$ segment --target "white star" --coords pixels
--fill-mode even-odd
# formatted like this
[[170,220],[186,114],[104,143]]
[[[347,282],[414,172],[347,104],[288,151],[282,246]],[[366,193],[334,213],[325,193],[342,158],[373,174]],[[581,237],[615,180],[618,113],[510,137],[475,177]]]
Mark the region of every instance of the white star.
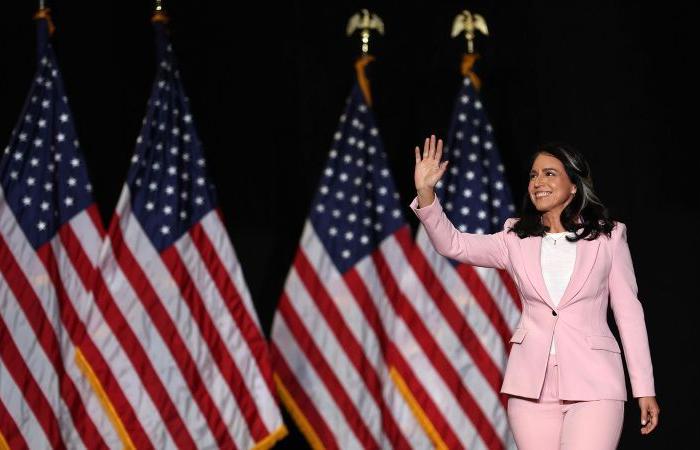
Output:
[[32,116],[30,114],[26,114],[28,115],[25,115],[25,120],[26,122],[30,122],[32,120]]
[[373,128],[370,130],[370,134],[373,136],[377,136],[378,135],[378,131],[377,128]]
[[395,218],[399,218],[401,214],[400,210],[396,209],[392,210],[392,216]]
[[380,173],[381,173],[381,176],[386,178],[387,177],[389,176],[389,170],[385,168],[386,169],[382,169]]
[[463,215],[468,215],[470,211],[470,209],[469,208],[465,206],[460,209],[460,213]]
[[464,96],[461,96],[460,100],[462,104],[465,104],[469,102],[469,97],[466,95],[462,95]]
[[163,209],[163,213],[166,215],[170,215],[172,211],[172,207],[170,206],[165,206]]
[[174,127],[171,132],[172,134],[176,136],[179,135],[180,131],[178,127]]
[[74,201],[72,197],[66,197],[64,201],[64,202],[66,205],[67,206],[72,206]]
[[[200,167],[204,167],[205,165],[205,160],[203,158],[199,158],[201,159],[198,159],[197,163]],[[184,160],[184,156],[183,154],[183,158]]]
[[382,230],[382,226],[381,223],[375,223],[374,225],[374,229],[379,232],[380,231]]
[[47,181],[44,185],[44,189],[49,192],[52,191],[53,185],[52,187],[52,183],[48,182]]
[[359,200],[359,196],[357,195],[353,195],[350,200],[352,204],[357,204]]
[[359,167],[362,167],[364,164],[364,160],[362,158],[358,158],[356,161],[356,165]]
[[387,188],[385,186],[381,186],[378,190],[378,193],[383,196],[384,194],[385,196],[387,192]]
[[485,141],[484,143],[484,147],[486,150],[490,150],[493,146],[492,142],[488,141]]
[[145,208],[150,211],[151,210],[154,208],[154,203],[150,201],[145,204]]
[[165,226],[162,226],[160,230],[163,235],[165,235],[169,234],[170,230],[170,228],[169,227],[164,225]]
[[86,191],[90,192],[92,191],[92,187],[90,183],[86,184],[85,187]]
[[43,231],[46,227],[46,223],[42,221],[39,221],[37,225],[38,230]]
[[348,177],[349,176],[345,173],[341,173],[339,176],[340,181],[343,182],[347,181]]
[[134,154],[131,159],[132,164],[133,163],[137,163],[139,158],[140,157],[136,154]]
[[375,209],[377,212],[381,214],[382,213],[385,211],[385,207],[383,205],[379,204],[380,205],[377,205]]
[[376,147],[372,146],[369,146],[368,149],[368,153],[371,154],[375,154],[376,150]]
[[58,162],[60,162],[62,158],[62,154],[60,153],[56,153],[54,156],[54,160]]
[[500,200],[496,198],[497,199],[493,199],[492,204],[495,207],[499,207],[501,204]]
[[80,144],[78,139],[76,139],[73,141],[73,145],[76,147],[80,147]]
[[203,198],[201,196],[197,196],[199,197],[196,197],[195,202],[196,204],[201,205],[203,204]]
[[16,171],[11,171],[10,173],[10,177],[14,179],[17,179],[18,177],[18,172]]
[[187,214],[185,210],[181,210],[183,211],[180,211],[180,218],[183,220],[187,218]]
[[361,236],[360,240],[362,244],[366,244],[370,241],[369,240],[368,236],[364,235],[362,236]]
[[476,162],[477,157],[478,156],[474,153],[470,153],[468,157],[470,161],[474,162],[475,160]]
[[46,126],[46,120],[44,119],[40,119],[37,123],[39,128],[45,128]]
[[18,151],[14,153],[14,159],[19,161],[20,160],[24,157],[23,156],[21,152]]
[[27,206],[31,205],[31,198],[27,196],[23,197],[22,201],[25,206]]
[[356,138],[354,136],[350,136],[347,140],[347,143],[352,146],[355,145],[356,141]]
[[187,181],[189,178],[189,174],[187,172],[183,172],[181,175],[181,179],[185,181]]
[[344,199],[345,193],[341,191],[337,191],[339,192],[336,192],[335,197],[339,200],[340,200]]
[[365,146],[365,142],[361,140],[359,142],[358,140],[357,146],[359,149],[363,149]]
[[458,115],[458,119],[461,123],[462,122],[466,121],[466,114],[462,113]]
[[185,114],[187,115],[183,116],[183,120],[187,123],[190,123],[192,119],[190,114]]
[[160,164],[157,162],[156,162],[152,164],[152,168],[154,171],[158,171],[160,168]]
[[167,186],[165,190],[167,195],[172,195],[174,192],[174,187],[169,185],[170,186]]
[[482,210],[480,210],[477,214],[478,218],[480,219],[484,219],[486,216],[486,212]]
[[349,231],[345,233],[345,239],[349,241],[353,239],[354,236],[352,232]]
[[357,217],[356,214],[352,213],[351,212],[348,216],[348,221],[352,223],[353,222],[355,222]]
[[76,179],[74,177],[70,177],[67,182],[69,186],[74,186],[76,183]]
[[452,193],[456,191],[456,185],[454,184],[449,184],[447,188],[448,191]]
[[329,157],[332,158],[338,157],[337,156],[337,150],[333,149],[331,149],[329,153]]
[[333,175],[333,169],[329,167],[330,168],[326,168],[324,171],[325,176],[329,177]]
[[320,213],[324,212],[325,208],[323,204],[318,204],[315,209],[316,209],[316,211]]
[[483,107],[482,106],[481,102],[477,100],[474,104],[475,109],[479,110]]
[[71,166],[74,167],[78,167],[80,163],[79,159],[78,158],[75,158],[71,159]]
[[469,198],[472,196],[472,191],[468,188],[463,191],[463,193],[464,197]]
[[57,141],[59,142],[63,142],[65,139],[65,135],[62,133],[58,133],[56,136]]
[[342,134],[340,132],[336,132],[334,135],[334,140],[340,140],[342,138]]
[[503,188],[503,183],[500,181],[498,181],[494,183],[495,188],[498,190],[502,190]]
[[345,259],[347,259],[349,258],[351,253],[350,252],[350,251],[346,249],[341,252],[341,256]]
[[27,134],[25,133],[20,133],[18,137],[20,142],[26,142],[27,138]]
[[458,140],[462,140],[464,136],[463,132],[461,131],[457,131],[455,135],[456,139]]
[[183,200],[186,200],[188,197],[188,192],[186,191],[182,191],[180,195]]
[[41,147],[43,143],[42,139],[38,138],[37,138],[33,141],[33,145],[36,147]]
[[501,164],[500,163],[497,167],[497,169],[499,172],[503,172],[504,170],[504,166]]
[[458,228],[461,232],[466,232],[467,230],[467,229],[466,225],[462,224],[460,224]]
[[67,122],[69,117],[66,113],[64,113],[59,116],[59,120],[63,123]]
[[31,177],[28,177],[27,180],[27,185],[32,186],[35,184],[35,178]]
[[191,140],[191,136],[188,134],[184,134],[183,137],[183,141],[187,143],[189,143]]
[[204,178],[202,177],[198,177],[196,181],[197,185],[203,186],[205,183]]
[[149,184],[149,188],[152,192],[153,191],[157,190],[157,184],[156,182],[152,182]]
[[332,215],[335,219],[336,218],[340,217],[341,213],[339,209],[335,209],[332,211]]
[[49,206],[49,203],[45,201],[40,204],[40,208],[44,211],[48,210]]
[[473,179],[475,175],[473,171],[468,171],[465,173],[465,177],[469,180]]
[[474,144],[478,144],[479,143],[479,139],[478,135],[473,135],[471,138],[471,142]]
[[331,236],[335,236],[337,233],[337,229],[334,227],[330,227],[329,229],[329,233]]

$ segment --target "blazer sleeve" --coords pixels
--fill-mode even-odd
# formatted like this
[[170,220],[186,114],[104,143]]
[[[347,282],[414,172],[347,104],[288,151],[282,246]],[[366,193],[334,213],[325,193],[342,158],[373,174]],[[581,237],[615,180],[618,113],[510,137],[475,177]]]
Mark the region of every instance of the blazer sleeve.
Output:
[[631,257],[626,237],[626,228],[624,224],[618,222],[612,232],[611,240],[612,254],[612,264],[609,277],[610,302],[621,338],[634,397],[655,396],[653,373],[646,327],[642,305],[637,297],[637,286]]
[[[437,252],[442,255],[460,262],[476,266],[505,269],[508,261],[507,249],[505,243],[505,230],[491,235],[480,234],[462,233],[454,227],[444,212],[436,195],[433,204],[418,209],[417,197],[411,202],[410,206],[425,228],[430,239]],[[505,221],[507,227],[510,221]]]

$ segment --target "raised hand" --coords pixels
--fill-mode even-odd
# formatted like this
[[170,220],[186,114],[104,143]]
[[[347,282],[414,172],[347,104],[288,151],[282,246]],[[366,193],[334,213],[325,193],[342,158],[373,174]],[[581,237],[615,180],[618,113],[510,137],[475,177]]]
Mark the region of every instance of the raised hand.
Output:
[[415,149],[415,161],[414,180],[418,197],[419,207],[427,206],[432,203],[434,196],[434,188],[446,170],[448,162],[446,161],[440,162],[442,155],[443,144],[442,140],[437,140],[434,134],[430,138],[426,138],[423,149],[422,158],[418,145]]

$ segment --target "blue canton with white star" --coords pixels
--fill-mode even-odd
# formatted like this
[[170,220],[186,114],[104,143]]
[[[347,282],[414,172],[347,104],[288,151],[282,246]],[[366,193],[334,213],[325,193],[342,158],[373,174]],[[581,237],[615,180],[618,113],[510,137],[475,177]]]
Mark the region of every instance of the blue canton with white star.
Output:
[[[84,209],[92,204],[91,189],[83,157],[80,153],[78,141],[60,73],[52,47],[46,39],[44,46],[40,45],[39,64],[18,123],[12,132],[10,142],[4,150],[0,164],[0,180],[6,201],[32,246],[37,249],[51,239],[62,225]],[[38,27],[47,26],[42,19]]]
[[384,239],[406,224],[400,209],[399,197],[389,170],[386,156],[371,109],[367,105],[361,90],[356,84],[350,96],[336,132],[326,165],[321,178],[319,189],[312,204],[310,220],[316,232],[335,265],[342,274],[377,248]]
[[513,215],[515,211],[509,187],[504,176],[504,167],[494,140],[492,127],[489,122],[478,94],[469,78],[465,77],[455,104],[450,130],[446,142],[443,159],[449,160],[449,168],[436,187],[436,192],[447,216],[460,231],[469,233],[488,234],[501,231],[505,220]]
[[207,178],[203,149],[195,129],[189,106],[189,101],[185,94],[171,45],[168,41],[164,25],[155,23],[158,54],[158,67],[141,132],[138,137],[127,181],[131,195],[132,209],[144,230],[158,251],[164,250],[185,233],[216,205],[214,188]]

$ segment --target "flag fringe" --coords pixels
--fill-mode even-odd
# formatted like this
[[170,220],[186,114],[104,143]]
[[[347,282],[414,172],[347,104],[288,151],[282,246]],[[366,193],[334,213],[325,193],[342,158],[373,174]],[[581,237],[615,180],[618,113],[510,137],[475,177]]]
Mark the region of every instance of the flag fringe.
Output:
[[287,436],[288,432],[287,427],[283,424],[271,433],[266,437],[257,443],[251,450],[267,450],[274,446],[280,440]]
[[305,437],[313,450],[325,450],[321,440],[291,395],[284,385],[277,373],[273,373],[273,378],[279,395],[282,402],[292,417],[297,426]]
[[88,380],[93,390],[97,395],[100,402],[103,408],[119,437],[125,450],[135,450],[136,448],[128,434],[124,425],[96,375],[91,366],[86,359],[79,348],[75,348],[75,361],[82,373]]
[[425,412],[421,407],[409,388],[407,384],[403,378],[393,366],[390,369],[390,377],[405,400],[416,418],[428,436],[433,442],[437,450],[448,450],[447,446],[437,431]]
[[0,432],[0,450],[10,450],[9,444],[8,444],[1,431]]

